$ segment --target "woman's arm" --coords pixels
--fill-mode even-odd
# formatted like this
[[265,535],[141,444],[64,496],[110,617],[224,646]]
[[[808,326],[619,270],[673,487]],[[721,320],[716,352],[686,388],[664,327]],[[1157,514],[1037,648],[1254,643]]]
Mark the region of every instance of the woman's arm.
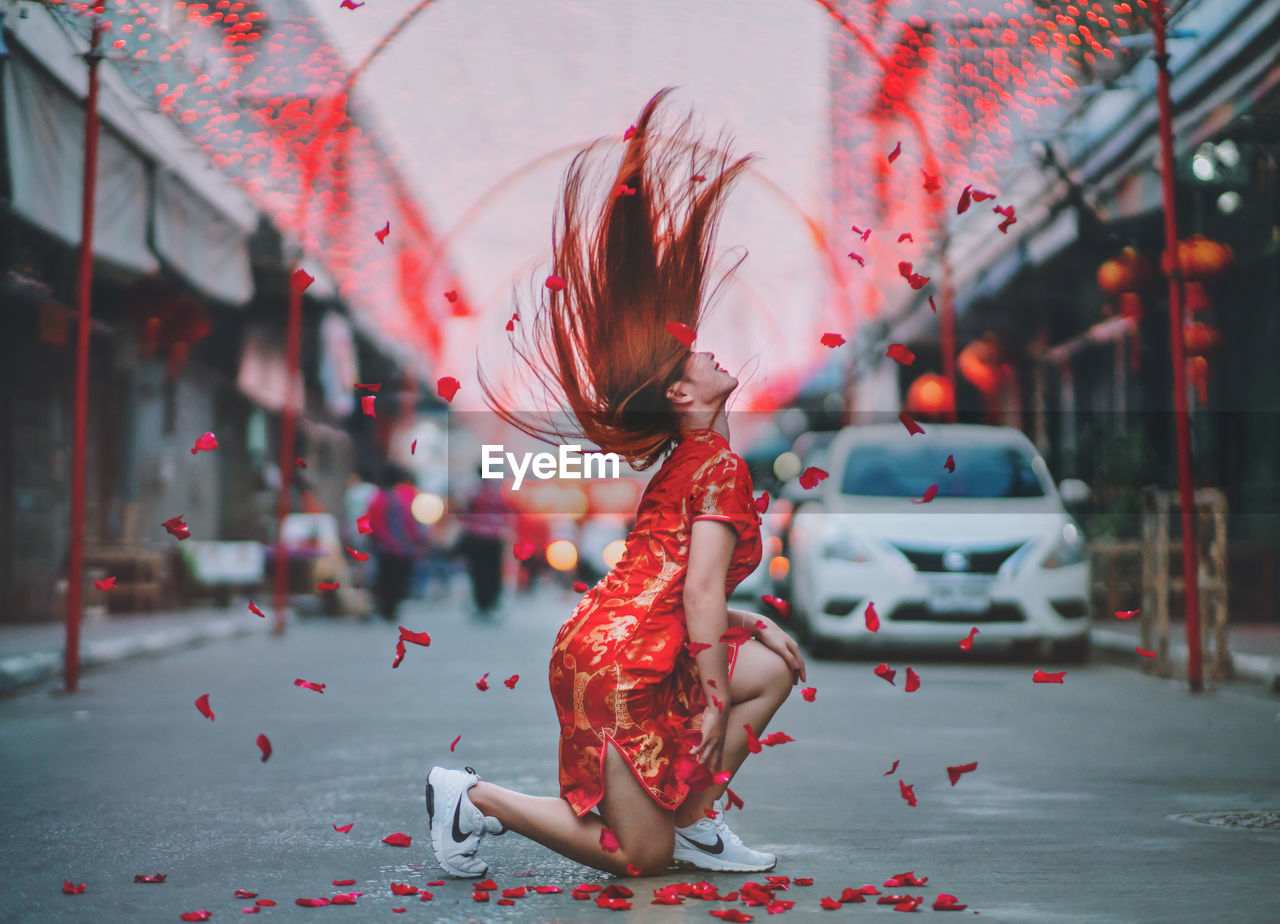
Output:
[[695,757],[714,770],[719,768],[725,730],[723,710],[728,707],[728,645],[720,640],[729,627],[729,614],[725,591],[726,578],[737,535],[730,525],[716,520],[700,519],[693,522],[691,530],[689,562],[686,572],[683,595],[686,622],[691,643],[711,646],[698,651],[695,657],[700,680],[709,708],[703,713],[703,740],[694,751]]

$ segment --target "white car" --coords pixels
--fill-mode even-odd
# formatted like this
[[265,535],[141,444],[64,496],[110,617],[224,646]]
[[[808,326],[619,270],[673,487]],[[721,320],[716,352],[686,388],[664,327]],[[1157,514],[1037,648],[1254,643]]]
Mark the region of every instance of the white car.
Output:
[[[1051,643],[1056,658],[1081,661],[1089,655],[1090,567],[1085,537],[1062,503],[1087,498],[1088,487],[1072,478],[1056,488],[1034,444],[1014,428],[968,425],[926,424],[926,433],[911,435],[900,423],[847,427],[833,439],[825,459],[830,476],[805,493],[811,497],[794,513],[790,530],[792,624],[815,655],[900,642],[954,645],[976,626],[978,650],[992,642]],[[872,603],[879,621],[878,631],[868,629],[867,608]],[[948,456],[954,460],[954,473],[946,470]]]

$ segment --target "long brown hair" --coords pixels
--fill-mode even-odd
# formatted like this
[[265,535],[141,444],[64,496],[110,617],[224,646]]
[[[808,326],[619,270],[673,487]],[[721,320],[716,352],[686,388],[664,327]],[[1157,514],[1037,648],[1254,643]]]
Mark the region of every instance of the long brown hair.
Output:
[[[681,376],[690,350],[667,329],[675,321],[695,331],[719,287],[745,256],[735,261],[708,292],[708,271],[713,261],[716,230],[727,191],[753,161],[751,155],[731,162],[724,139],[709,147],[695,140],[692,114],[660,133],[655,128],[660,107],[670,87],[649,99],[625,140],[621,164],[611,173],[605,155],[616,139],[602,138],[575,155],[565,175],[559,211],[553,229],[553,272],[566,282],[562,291],[543,286],[532,317],[517,321],[511,347],[558,409],[540,414],[514,410],[506,388],[500,395],[478,369],[484,400],[506,422],[545,441],[583,438],[627,460],[636,469],[648,468],[669,451],[679,434],[679,422],[666,397],[666,389]],[[561,422],[571,415],[576,427]]]

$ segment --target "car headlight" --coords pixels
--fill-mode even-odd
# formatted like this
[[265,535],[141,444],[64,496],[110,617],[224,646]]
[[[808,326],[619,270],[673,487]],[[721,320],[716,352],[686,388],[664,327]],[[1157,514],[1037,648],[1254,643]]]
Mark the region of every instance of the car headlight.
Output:
[[1087,554],[1087,546],[1082,532],[1074,522],[1067,522],[1062,528],[1061,532],[1048,553],[1040,564],[1042,568],[1050,569],[1074,565],[1085,561]]
[[872,560],[871,552],[865,544],[847,533],[833,531],[828,533],[824,540],[822,548],[822,558],[837,559],[858,563],[866,563]]

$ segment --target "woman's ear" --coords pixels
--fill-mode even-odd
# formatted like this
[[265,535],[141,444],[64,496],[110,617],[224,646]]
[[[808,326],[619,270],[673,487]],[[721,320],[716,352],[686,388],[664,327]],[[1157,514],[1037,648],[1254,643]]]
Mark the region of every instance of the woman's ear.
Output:
[[678,381],[669,386],[665,394],[666,399],[674,405],[679,406],[690,403],[691,397],[683,387],[685,383],[681,380]]

